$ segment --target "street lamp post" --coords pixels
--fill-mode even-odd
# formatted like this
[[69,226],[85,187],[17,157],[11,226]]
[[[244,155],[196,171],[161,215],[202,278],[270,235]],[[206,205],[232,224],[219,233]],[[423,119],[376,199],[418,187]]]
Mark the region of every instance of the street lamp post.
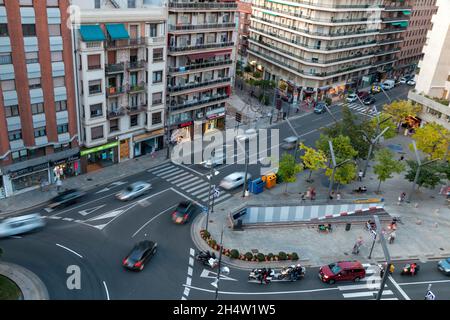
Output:
[[245,193],[247,188],[247,180],[248,174],[249,156],[247,149],[245,152],[245,174],[244,179],[243,192],[242,197],[245,197]]
[[334,183],[334,178],[336,169],[346,163],[352,160],[350,159],[345,160],[338,164],[336,164],[336,160],[333,148],[332,142],[333,141],[329,140],[329,146],[332,159],[332,166],[333,164],[332,174],[330,180],[328,194],[328,200],[330,199],[329,196],[330,196],[332,191],[332,187]]
[[206,225],[205,230],[208,231],[208,226],[210,210],[211,198],[212,180],[213,176],[219,174],[219,172],[213,169],[213,162],[212,158],[210,158],[211,164],[211,166],[210,175],[206,177],[209,179],[209,184],[208,201],[207,214]]
[[219,289],[219,285],[221,269],[222,256],[223,246],[223,237],[224,227],[222,226],[221,236],[220,241],[220,249],[219,258],[217,275],[216,282],[215,300],[218,300]]
[[373,241],[370,251],[368,258],[369,259],[371,259],[371,257],[375,243],[377,236],[377,232],[373,230],[372,231],[373,237]]
[[366,139],[370,144],[368,153],[367,157],[363,171],[363,177],[365,177],[368,166],[373,149],[374,146],[377,142],[384,134],[388,129],[389,131],[389,127],[386,127],[380,134],[373,139],[370,139],[363,130],[362,132]]

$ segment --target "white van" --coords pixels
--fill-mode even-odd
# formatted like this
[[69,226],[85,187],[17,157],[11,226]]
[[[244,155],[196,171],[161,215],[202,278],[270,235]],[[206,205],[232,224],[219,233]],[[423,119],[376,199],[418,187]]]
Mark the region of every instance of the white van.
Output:
[[395,81],[393,80],[385,80],[382,84],[382,88],[385,90],[389,90],[395,87]]
[[5,237],[21,234],[40,228],[45,227],[45,222],[42,216],[38,213],[33,213],[25,215],[7,218],[0,220],[0,238]]

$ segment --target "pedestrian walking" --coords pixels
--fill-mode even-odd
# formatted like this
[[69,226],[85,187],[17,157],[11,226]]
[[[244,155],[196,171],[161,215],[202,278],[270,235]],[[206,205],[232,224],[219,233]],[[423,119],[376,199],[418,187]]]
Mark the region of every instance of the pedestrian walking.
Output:
[[300,192],[301,196],[301,202],[302,204],[305,200],[305,193]]
[[316,197],[316,193],[315,188],[312,188],[311,193],[311,200],[314,201]]
[[396,235],[395,231],[392,231],[389,236],[389,244],[392,244],[394,242]]
[[57,191],[59,192],[61,188],[62,184],[62,182],[60,178],[59,177],[56,181]]
[[154,148],[153,148],[151,152],[151,158],[155,158],[156,156],[156,152]]
[[336,200],[339,201],[341,200],[341,195],[342,194],[338,193],[336,195]]
[[332,200],[334,199],[334,191],[332,191],[329,196],[329,199]]
[[385,270],[384,269],[380,264],[380,278],[383,278]]
[[358,173],[358,181],[362,181],[363,176],[363,172],[361,169]]

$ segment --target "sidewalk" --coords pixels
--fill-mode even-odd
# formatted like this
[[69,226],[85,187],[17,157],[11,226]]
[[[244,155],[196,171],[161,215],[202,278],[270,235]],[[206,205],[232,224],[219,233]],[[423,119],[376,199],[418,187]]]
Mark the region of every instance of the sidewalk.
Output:
[[39,277],[29,270],[22,267],[18,265],[11,263],[4,262],[0,262],[0,274],[5,276],[15,283],[19,288],[22,292],[23,300],[48,300],[49,298],[48,292],[46,287]]
[[[232,231],[227,215],[242,204],[243,200],[240,192],[233,197],[217,206],[210,218],[208,230],[219,243],[222,226],[224,226],[224,247],[238,250],[241,254],[256,249],[265,254],[283,251],[287,253],[296,252],[300,255],[300,263],[313,266],[321,265],[336,260],[358,259],[364,262],[383,261],[384,257],[380,244],[376,242],[371,260],[367,260],[372,242],[372,237],[364,228],[364,224],[352,224],[350,231],[345,231],[345,224],[335,225],[332,234],[318,233],[315,227],[308,225],[256,228],[249,228],[242,231]],[[440,258],[450,256],[450,210],[447,206],[445,196],[439,195],[440,185],[433,190],[424,189],[413,194],[411,203],[398,204],[398,197],[404,190],[408,195],[413,184],[404,178],[405,172],[381,184],[381,194],[376,193],[378,182],[373,174],[371,166],[362,182],[356,182],[340,188],[342,201],[358,198],[384,198],[385,209],[391,216],[400,216],[403,223],[398,225],[395,242],[389,246],[391,258],[395,260],[414,259],[426,260],[432,258]],[[287,203],[297,200],[300,205],[300,192],[304,192],[311,186],[316,188],[318,202],[326,201],[328,190],[328,179],[322,172],[313,174],[314,181],[310,183],[305,182],[310,172],[301,172],[296,183],[289,184],[287,194],[284,193],[284,184],[257,195],[251,194],[246,200],[261,201],[279,199],[280,203]],[[410,139],[400,135],[392,139],[385,141],[384,145],[396,151],[396,156],[404,155],[406,159],[412,159],[413,155],[408,146]],[[210,249],[199,235],[200,229],[204,229],[206,222],[204,214],[196,219],[192,230],[195,241],[200,248]],[[227,263],[240,267],[251,268],[258,264],[225,258]],[[351,253],[354,244],[360,235],[365,241],[358,256]],[[368,189],[367,194],[360,195],[351,194],[352,190],[364,184]],[[274,267],[290,263],[272,263]],[[337,203],[337,199],[330,202]],[[307,200],[306,205],[312,202]]]
[[[133,175],[146,170],[153,166],[158,165],[166,161],[166,154],[167,150],[164,149],[157,152],[154,158],[149,155],[144,156],[119,163],[88,174],[84,174],[74,177],[68,178],[63,180],[62,189],[66,189],[77,188],[85,191],[113,181],[122,178],[124,179],[128,176]],[[49,191],[40,191],[40,188],[28,192],[0,200],[0,216],[12,213],[18,213],[22,211],[31,209],[46,202],[58,194],[55,184],[48,186]]]

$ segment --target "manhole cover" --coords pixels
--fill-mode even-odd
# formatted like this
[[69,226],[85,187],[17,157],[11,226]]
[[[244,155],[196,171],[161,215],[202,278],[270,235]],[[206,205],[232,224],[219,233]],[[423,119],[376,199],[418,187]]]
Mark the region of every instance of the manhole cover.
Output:
[[444,248],[438,248],[442,251],[444,251]]

